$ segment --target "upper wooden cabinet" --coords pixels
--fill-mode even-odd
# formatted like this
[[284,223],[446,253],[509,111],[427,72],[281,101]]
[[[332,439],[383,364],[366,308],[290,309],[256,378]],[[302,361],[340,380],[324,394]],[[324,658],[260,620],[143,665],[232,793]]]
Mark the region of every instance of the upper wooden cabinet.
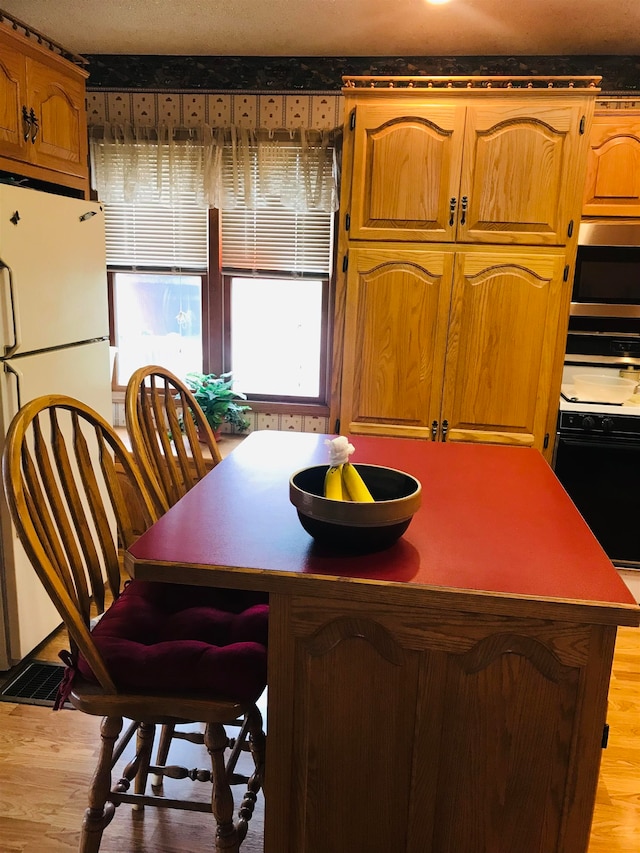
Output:
[[595,113],[589,143],[583,210],[583,216],[616,217],[640,217],[640,110],[616,109]]
[[17,32],[0,27],[0,169],[30,178],[74,188],[88,194],[87,130],[85,100],[85,81],[88,73],[56,53],[50,51]]
[[564,245],[569,239],[581,175],[577,153],[586,148],[585,130],[589,109],[588,102],[554,93],[542,99],[512,92],[500,94],[481,92],[454,100],[442,93],[431,101],[428,96],[379,101],[374,95],[353,107],[348,120],[353,130],[353,176],[349,229],[351,239]]

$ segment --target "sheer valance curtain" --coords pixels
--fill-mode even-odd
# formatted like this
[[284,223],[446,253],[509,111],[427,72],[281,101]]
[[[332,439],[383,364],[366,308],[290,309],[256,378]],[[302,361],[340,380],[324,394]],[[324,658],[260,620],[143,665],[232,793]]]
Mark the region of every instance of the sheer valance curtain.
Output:
[[338,207],[337,130],[302,129],[281,131],[229,127],[217,128],[136,127],[131,125],[110,125],[91,128],[90,143],[92,185],[101,201],[107,203],[141,204],[156,201],[169,205],[177,198],[189,194],[199,206],[232,211],[238,204],[253,210],[261,206],[261,199],[274,198],[289,210],[333,213]]

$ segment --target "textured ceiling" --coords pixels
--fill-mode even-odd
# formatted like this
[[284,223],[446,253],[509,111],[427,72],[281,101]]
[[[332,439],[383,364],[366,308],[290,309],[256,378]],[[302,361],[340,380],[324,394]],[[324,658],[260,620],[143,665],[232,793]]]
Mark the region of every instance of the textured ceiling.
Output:
[[640,0],[451,0],[447,5],[433,6],[422,0],[204,0],[7,0],[0,0],[0,8],[70,50],[82,54],[164,54],[206,56],[465,56],[640,55]]

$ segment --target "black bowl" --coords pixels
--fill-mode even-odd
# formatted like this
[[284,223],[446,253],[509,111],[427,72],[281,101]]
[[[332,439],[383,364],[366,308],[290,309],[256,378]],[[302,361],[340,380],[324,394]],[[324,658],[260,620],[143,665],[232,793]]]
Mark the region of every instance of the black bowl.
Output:
[[301,524],[317,543],[339,551],[349,551],[363,553],[381,550],[391,546],[405,532],[421,503],[421,484],[416,478],[404,472],[382,466],[359,464],[355,466],[369,489],[375,502],[336,501],[324,497],[324,480],[329,464],[309,467],[294,473],[290,479],[290,500],[296,508]]

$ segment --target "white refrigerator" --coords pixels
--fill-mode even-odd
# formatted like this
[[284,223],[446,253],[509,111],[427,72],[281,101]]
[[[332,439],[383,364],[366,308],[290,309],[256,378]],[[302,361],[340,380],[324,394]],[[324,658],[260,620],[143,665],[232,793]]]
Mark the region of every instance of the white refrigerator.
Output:
[[[0,450],[13,415],[25,402],[44,394],[66,394],[85,402],[112,422],[108,311],[103,210],[100,204],[0,183]],[[16,536],[2,492],[0,488],[0,670],[6,670],[24,658],[61,623]]]

